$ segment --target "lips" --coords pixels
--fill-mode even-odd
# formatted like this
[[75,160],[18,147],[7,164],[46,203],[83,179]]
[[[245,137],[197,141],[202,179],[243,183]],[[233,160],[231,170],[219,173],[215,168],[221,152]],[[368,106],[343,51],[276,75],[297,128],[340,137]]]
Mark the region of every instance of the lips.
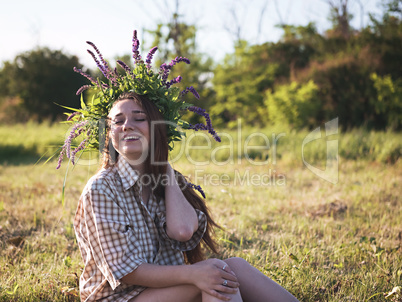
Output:
[[136,141],[140,139],[140,136],[136,135],[127,135],[123,137],[122,141]]

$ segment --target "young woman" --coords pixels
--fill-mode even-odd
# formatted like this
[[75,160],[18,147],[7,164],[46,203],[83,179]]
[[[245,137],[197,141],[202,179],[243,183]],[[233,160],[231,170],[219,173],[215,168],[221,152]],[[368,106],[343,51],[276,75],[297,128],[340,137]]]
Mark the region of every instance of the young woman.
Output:
[[[135,52],[138,47],[135,31],[134,52],[139,67],[135,72],[143,72],[140,77],[127,68],[127,78],[119,77],[104,66],[103,70],[111,79],[108,86],[92,79],[94,86],[99,92],[100,101],[93,101],[91,107],[84,106],[73,119],[77,123],[62,149],[72,161],[75,154],[94,139],[93,128],[99,126],[100,112],[107,112],[106,142],[103,151],[103,167],[87,184],[80,198],[74,223],[77,240],[84,263],[84,269],[80,279],[80,292],[82,301],[188,302],[237,301],[276,301],[280,302],[297,301],[291,294],[242,259],[232,258],[224,260],[204,258],[202,246],[218,252],[212,236],[212,228],[217,226],[211,217],[204,201],[180,173],[174,171],[168,162],[169,143],[174,135],[167,117],[172,117],[171,107],[162,107],[166,102],[157,102],[171,93],[176,98],[169,85],[157,98],[154,93],[160,93],[159,82],[166,83],[166,74],[155,78]],[[87,136],[75,150],[69,150],[72,138],[85,132]],[[154,90],[143,88],[150,93],[137,94],[132,87],[139,91],[148,75],[149,87],[159,87]],[[96,124],[88,121],[95,116]],[[117,91],[121,87],[129,91]]]

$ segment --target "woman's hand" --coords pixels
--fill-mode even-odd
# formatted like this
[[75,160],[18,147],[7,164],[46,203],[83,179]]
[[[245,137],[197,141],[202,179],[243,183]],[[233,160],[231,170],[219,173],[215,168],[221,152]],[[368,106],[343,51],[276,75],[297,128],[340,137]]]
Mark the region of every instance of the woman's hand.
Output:
[[217,259],[210,259],[203,261],[199,262],[192,265],[193,270],[192,279],[194,285],[204,292],[212,296],[225,301],[229,301],[231,298],[224,294],[234,294],[237,292],[239,285],[237,278],[234,273],[230,268],[224,261]]

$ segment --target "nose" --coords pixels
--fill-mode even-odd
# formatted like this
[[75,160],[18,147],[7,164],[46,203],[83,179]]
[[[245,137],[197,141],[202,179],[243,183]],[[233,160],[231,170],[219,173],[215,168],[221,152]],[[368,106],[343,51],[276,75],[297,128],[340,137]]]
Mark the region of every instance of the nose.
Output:
[[125,131],[133,130],[134,129],[134,125],[132,121],[129,120],[131,119],[126,119],[123,125],[122,130]]

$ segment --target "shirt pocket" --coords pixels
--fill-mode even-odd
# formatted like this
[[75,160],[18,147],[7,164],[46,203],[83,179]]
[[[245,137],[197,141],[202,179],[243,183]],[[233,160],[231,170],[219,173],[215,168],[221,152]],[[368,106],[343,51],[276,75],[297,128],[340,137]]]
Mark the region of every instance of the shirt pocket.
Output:
[[127,234],[131,228],[132,231],[132,226],[130,224],[126,223],[116,222],[112,222],[111,227],[112,225],[113,230],[117,232],[123,234]]

